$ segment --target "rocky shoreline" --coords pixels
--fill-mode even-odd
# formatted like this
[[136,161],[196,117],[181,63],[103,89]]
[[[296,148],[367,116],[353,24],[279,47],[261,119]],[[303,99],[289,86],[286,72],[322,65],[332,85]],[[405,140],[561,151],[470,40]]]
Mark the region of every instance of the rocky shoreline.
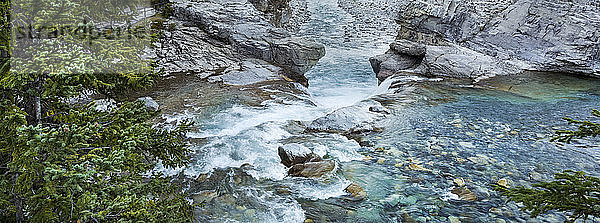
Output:
[[[382,81],[393,75],[417,75],[467,78],[477,81],[495,76],[511,75],[527,71],[558,72],[600,77],[600,5],[594,1],[584,0],[555,2],[547,0],[465,1],[458,0],[442,1],[409,1],[397,0],[395,6],[404,9],[399,11],[396,20],[400,27],[396,41],[391,44],[389,52],[370,59],[379,80]],[[364,5],[372,1],[358,1]]]
[[[254,5],[245,0],[228,1],[216,0],[195,2],[181,0],[172,2],[173,15],[166,23],[163,37],[156,45],[157,51],[156,56],[158,68],[168,75],[181,73],[192,74],[214,81],[232,85],[247,85],[263,81],[279,79],[291,80],[307,85],[304,73],[318,62],[325,54],[324,46],[310,39],[301,37],[295,37],[283,28],[278,28],[269,22],[262,12],[256,9]],[[279,4],[278,9],[285,6]]]

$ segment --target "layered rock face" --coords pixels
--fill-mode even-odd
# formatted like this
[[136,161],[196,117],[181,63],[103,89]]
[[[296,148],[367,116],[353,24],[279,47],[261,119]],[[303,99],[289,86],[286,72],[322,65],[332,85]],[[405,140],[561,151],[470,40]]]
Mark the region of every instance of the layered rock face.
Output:
[[386,54],[371,58],[374,70],[381,81],[394,74],[413,73],[424,75],[460,77],[478,80],[494,76],[515,74],[526,70],[568,73],[600,76],[600,2],[591,0],[556,1],[546,0],[436,0],[414,1],[397,0],[397,5],[400,9],[397,20],[401,27],[397,39]]
[[[254,5],[246,0],[225,1],[221,0],[195,1],[178,0],[173,2],[172,8],[174,12],[165,32],[165,37],[158,45],[158,62],[167,74],[176,73],[191,73],[217,80],[230,84],[249,84],[261,81],[276,79],[284,76],[293,80],[306,83],[303,74],[314,65],[324,56],[325,52],[324,46],[310,39],[293,36],[285,30],[277,27],[267,21],[263,13],[257,10]],[[268,1],[264,3],[256,3],[258,8],[266,10],[275,1]],[[282,1],[273,7],[280,9],[288,2]]]

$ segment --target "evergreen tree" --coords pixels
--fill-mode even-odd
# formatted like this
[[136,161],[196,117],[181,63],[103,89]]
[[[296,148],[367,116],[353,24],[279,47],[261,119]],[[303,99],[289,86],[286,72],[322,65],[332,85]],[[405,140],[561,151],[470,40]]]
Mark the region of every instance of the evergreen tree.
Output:
[[[555,173],[555,181],[538,183],[532,184],[533,188],[529,188],[521,186],[514,188],[507,188],[498,184],[494,188],[511,201],[524,204],[523,211],[531,211],[531,217],[533,218],[553,210],[571,212],[569,217],[566,222],[573,222],[578,219],[586,220],[590,216],[600,217],[600,178],[588,175],[580,171],[575,171],[567,170],[560,173]],[[581,121],[569,118],[565,118],[569,123],[578,125],[577,130],[560,130],[556,131],[557,136],[550,140],[570,143],[574,138],[597,137],[600,133],[600,123],[589,121]],[[596,110],[592,110],[592,115],[596,117],[600,117],[600,111]]]
[[[153,71],[149,61],[141,64],[140,49],[149,45],[151,38],[129,39],[98,38],[86,43],[77,39],[76,31],[48,39],[33,39],[25,45],[13,42],[15,33],[9,30],[16,20],[30,22],[33,26],[50,27],[47,18],[58,18],[61,24],[75,23],[81,25],[79,20],[82,16],[90,18],[90,23],[114,9],[125,12],[131,12],[139,2],[131,1],[124,6],[121,1],[96,1],[95,7],[87,8],[81,4],[88,1],[62,0],[21,1],[9,6],[8,1],[2,1],[0,6],[2,15],[0,41],[2,50],[13,53],[19,48],[33,55],[29,60],[19,57],[3,58],[0,76],[0,202],[0,222],[188,222],[192,217],[192,206],[179,187],[168,178],[155,171],[156,164],[161,163],[167,167],[183,167],[188,163],[189,150],[184,137],[191,123],[183,123],[171,129],[154,128],[151,120],[157,113],[147,110],[141,102],[130,102],[119,100],[129,91],[149,87],[158,75]],[[92,92],[118,101],[116,108],[97,109],[94,103],[74,103],[71,99],[82,96],[87,92]],[[15,14],[9,7],[32,9],[26,14]],[[128,14],[116,17],[124,21],[132,17]],[[136,23],[146,26],[143,20]]]

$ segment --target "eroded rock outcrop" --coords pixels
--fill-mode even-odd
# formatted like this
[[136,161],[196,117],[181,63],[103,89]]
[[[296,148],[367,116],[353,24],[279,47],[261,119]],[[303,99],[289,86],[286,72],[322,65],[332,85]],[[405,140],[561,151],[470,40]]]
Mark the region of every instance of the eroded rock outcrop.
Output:
[[372,58],[371,62],[378,78],[382,80],[394,74],[413,73],[425,75],[460,77],[478,80],[494,76],[515,74],[527,70],[569,73],[600,76],[600,5],[597,1],[585,0],[563,1],[537,0],[507,0],[499,1],[449,0],[443,1],[437,0],[415,1],[397,0],[397,7],[401,8],[398,13],[397,21],[401,27],[396,41],[385,54]]
[[[244,85],[272,79],[284,76],[290,79],[307,84],[303,74],[316,64],[325,53],[324,46],[310,39],[293,36],[285,30],[277,27],[267,21],[262,12],[258,11],[253,4],[245,0],[226,1],[222,0],[192,1],[178,0],[173,2],[172,8],[174,12],[172,18],[168,21],[164,39],[158,45],[158,63],[167,75],[173,73],[192,73],[204,78],[221,76],[212,80],[221,80],[228,84]],[[265,4],[275,4],[271,1],[257,4],[260,9]],[[282,5],[272,6],[279,8],[287,1],[280,1]]]

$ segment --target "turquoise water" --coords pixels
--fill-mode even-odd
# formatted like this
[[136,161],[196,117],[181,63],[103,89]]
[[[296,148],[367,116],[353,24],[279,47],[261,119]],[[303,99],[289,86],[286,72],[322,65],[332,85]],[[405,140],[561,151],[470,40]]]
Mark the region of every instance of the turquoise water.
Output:
[[[532,220],[513,203],[508,203],[492,190],[491,184],[506,178],[511,185],[528,185],[533,180],[549,180],[555,172],[565,169],[583,170],[600,176],[600,151],[597,140],[581,140],[567,146],[549,142],[554,130],[568,128],[562,117],[588,118],[590,109],[600,107],[600,80],[556,74],[530,74],[493,79],[474,85],[466,80],[450,80],[394,83],[395,89],[387,89],[390,83],[378,85],[368,61],[369,57],[383,53],[394,37],[371,30],[353,38],[348,37],[348,27],[355,20],[337,6],[337,1],[323,1],[309,1],[310,19],[296,35],[311,37],[326,45],[327,55],[306,74],[310,84],[308,88],[285,82],[273,82],[243,87],[222,86],[184,77],[156,92],[154,96],[163,108],[162,120],[171,123],[187,118],[196,121],[195,130],[189,134],[194,152],[192,163],[188,168],[164,171],[175,175],[181,171],[190,178],[199,178],[190,183],[188,190],[196,203],[201,203],[196,212],[197,222],[303,222],[306,218],[319,222],[399,222],[413,220],[417,222],[448,222],[450,218],[468,222],[555,222],[563,219],[563,213],[554,213]],[[342,135],[327,133],[309,133],[302,131],[310,122],[336,109],[353,105],[364,100],[378,101],[392,113],[381,121],[384,130],[363,135],[361,144]],[[336,170],[320,179],[289,178],[277,154],[278,147],[291,142],[301,143],[320,155],[336,161]],[[461,200],[451,193],[455,179],[461,179],[478,198],[474,201]],[[368,200],[360,201],[348,200],[344,188],[354,181],[367,191]],[[411,168],[411,163],[423,169]]]

